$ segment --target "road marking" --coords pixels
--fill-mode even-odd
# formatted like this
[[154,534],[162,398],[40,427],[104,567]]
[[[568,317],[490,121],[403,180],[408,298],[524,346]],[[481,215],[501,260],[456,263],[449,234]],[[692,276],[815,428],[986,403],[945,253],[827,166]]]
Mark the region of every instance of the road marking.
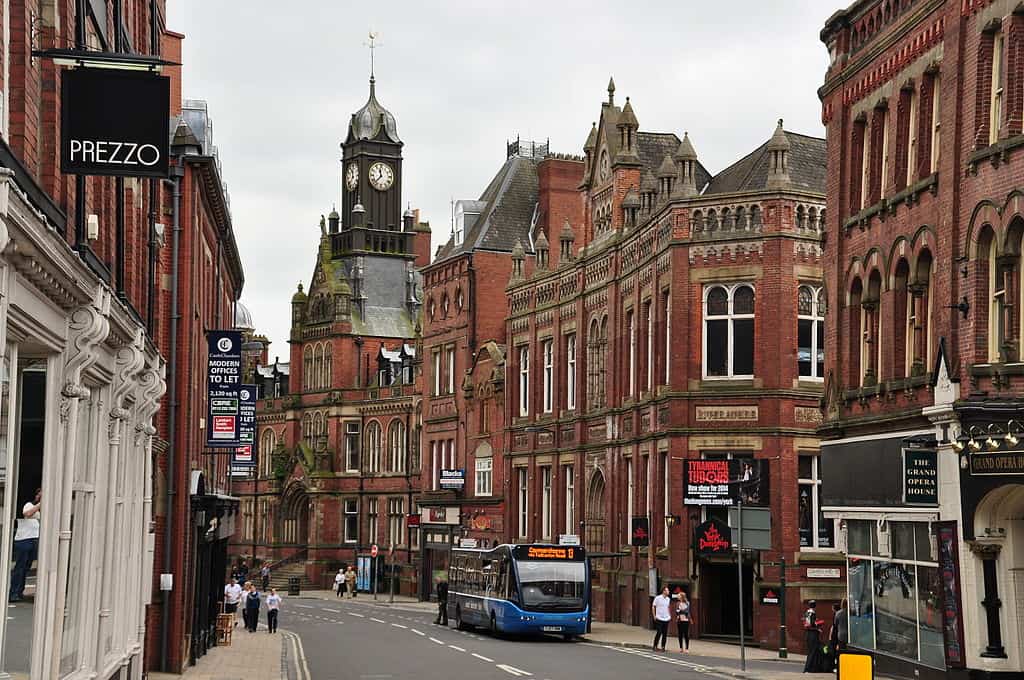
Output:
[[445,643],[442,641],[433,637],[428,638],[433,642],[443,646]]
[[314,609],[316,608],[311,606],[305,605],[297,604],[294,606],[298,608],[309,609]]
[[453,649],[460,652],[464,652],[467,651],[463,648],[453,645],[449,644],[448,646]]
[[369,620],[375,622],[383,624],[387,623],[386,621],[372,617],[371,616]]
[[404,629],[408,629],[408,627],[402,624],[395,623],[391,623],[392,626],[397,628]]
[[607,649],[645,658],[663,663],[674,665],[691,669],[697,672],[706,673],[712,673],[713,669],[707,666],[701,664],[690,662],[680,659],[672,658],[644,650],[638,650],[634,649],[603,645]]
[[324,611],[332,613],[341,613],[341,610],[339,610],[326,608],[322,611]]
[[471,653],[472,656],[481,660],[489,663],[493,663],[495,661],[494,660],[485,656],[475,653]]
[[349,615],[355,617],[361,618],[365,618],[366,617],[362,614],[351,612],[349,612]]
[[517,677],[526,676],[532,676],[532,673],[510,666],[506,664],[499,664],[495,666],[500,669]]
[[298,680],[311,680],[311,676],[305,656],[301,640],[298,635],[284,630],[284,635],[291,645],[294,653],[294,663]]
[[421,636],[425,636],[425,633],[422,632],[416,629],[411,629],[412,632],[416,634]]

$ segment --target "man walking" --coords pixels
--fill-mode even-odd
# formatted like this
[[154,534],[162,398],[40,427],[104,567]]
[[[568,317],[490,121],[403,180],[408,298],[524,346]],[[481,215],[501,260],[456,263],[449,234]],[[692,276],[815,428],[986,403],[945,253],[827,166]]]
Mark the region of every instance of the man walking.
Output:
[[352,598],[356,598],[356,585],[357,575],[353,567],[350,565],[345,575],[344,579],[347,590]]
[[23,517],[17,520],[17,526],[14,538],[14,567],[12,571],[9,599],[10,603],[23,600],[26,579],[32,563],[37,559],[38,551],[38,541],[40,532],[41,506],[41,489],[36,489],[33,500],[25,503],[22,510]]
[[247,585],[248,591],[245,598],[245,609],[247,629],[251,632],[256,632],[258,627],[259,611],[261,602],[260,595],[254,584],[248,581]]
[[267,619],[268,633],[272,634],[277,632],[277,625],[279,609],[281,601],[281,597],[277,594],[275,589],[271,588],[266,598],[267,610]]
[[225,602],[225,613],[232,614],[233,625],[237,627],[237,612],[242,594],[242,588],[238,583],[236,579],[232,578],[229,583],[225,586],[224,592]]
[[448,584],[439,576],[435,578],[436,584],[436,589],[438,604],[438,615],[434,622],[437,625],[441,625],[448,626],[448,614],[447,610],[448,598]]
[[652,603],[652,615],[654,619],[656,633],[652,647],[652,651],[657,651],[659,646],[659,638],[661,651],[666,651],[667,636],[669,623],[672,617],[671,612],[671,602],[670,589],[666,585],[662,590],[661,594],[655,597]]
[[261,588],[263,591],[267,591],[269,587],[271,571],[268,564],[264,564],[261,569],[260,573],[261,577]]

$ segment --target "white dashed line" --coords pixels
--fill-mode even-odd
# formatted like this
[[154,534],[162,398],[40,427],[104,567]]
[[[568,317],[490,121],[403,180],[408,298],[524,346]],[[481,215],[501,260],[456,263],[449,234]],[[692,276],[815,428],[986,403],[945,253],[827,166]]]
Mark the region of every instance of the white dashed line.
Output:
[[386,621],[372,617],[371,616],[369,620],[375,622],[383,624],[387,623]]
[[324,611],[332,613],[341,613],[341,610],[339,610],[326,608],[322,611]]
[[471,653],[472,656],[481,660],[489,663],[493,663],[495,661],[494,660],[485,656],[475,653]]
[[349,612],[349,615],[355,617],[361,618],[365,618],[365,616],[364,615],[352,612]]
[[422,632],[416,629],[411,629],[412,632],[420,636],[425,636],[425,633]]
[[402,624],[395,623],[391,623],[391,626],[402,629],[408,629],[408,627]]
[[433,637],[428,638],[433,642],[443,646],[445,643],[442,641]]
[[453,645],[449,644],[448,647],[457,651],[462,652],[467,651],[463,648]]
[[297,604],[294,606],[298,608],[309,609],[314,609],[316,608],[311,606],[305,605]]

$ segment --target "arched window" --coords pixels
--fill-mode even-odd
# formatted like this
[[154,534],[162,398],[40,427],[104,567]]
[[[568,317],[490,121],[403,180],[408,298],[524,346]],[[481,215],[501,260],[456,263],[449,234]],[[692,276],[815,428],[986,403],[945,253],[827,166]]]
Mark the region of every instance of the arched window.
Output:
[[257,454],[260,462],[261,475],[266,477],[272,475],[272,455],[276,447],[276,435],[273,429],[268,427],[263,430],[260,436],[259,447]]
[[754,329],[755,303],[754,288],[748,284],[735,284],[730,286],[716,285],[708,287],[705,291],[704,309],[703,360],[704,378],[748,378],[754,375]]
[[303,350],[303,389],[308,390],[313,389],[314,373],[314,351],[312,345],[306,345]]
[[376,421],[371,421],[366,428],[366,471],[370,473],[375,473],[380,472],[382,440],[382,430],[380,424]]
[[988,277],[988,338],[987,359],[988,363],[997,363],[1003,360],[1003,345],[1006,333],[1006,319],[1007,311],[1005,277],[1003,269],[1000,265],[998,246],[995,236],[990,231],[985,255]]
[[322,385],[322,389],[330,389],[332,385],[332,347],[329,342],[325,342],[324,347],[323,372]]
[[931,329],[932,307],[932,297],[929,292],[933,261],[930,251],[924,249],[918,257],[915,269],[915,279],[910,286],[911,298],[914,314],[914,323],[910,330],[913,334],[910,338],[912,353],[910,357],[910,375],[922,375],[930,369],[932,352],[932,333]]
[[869,276],[867,292],[861,301],[861,343],[860,347],[861,363],[863,369],[862,386],[873,386],[877,384],[880,378],[881,346],[879,339],[881,335],[881,317],[880,313],[881,275],[876,268]]
[[308,445],[310,445],[312,441],[312,414],[307,413],[302,416],[302,425],[303,441]]
[[315,448],[319,450],[326,445],[326,429],[325,416],[324,412],[318,412],[314,414],[312,429],[312,441]]
[[388,470],[392,472],[396,472],[400,473],[405,471],[405,460],[406,446],[405,425],[400,419],[394,419],[391,424],[388,433]]
[[605,503],[605,483],[603,473],[599,470],[595,470],[589,485],[586,504],[585,543],[588,551],[599,552],[604,549],[606,516]]
[[863,384],[863,359],[861,350],[863,331],[861,306],[864,297],[863,292],[863,285],[861,280],[858,276],[852,283],[849,295],[849,304],[846,311],[847,315],[847,326],[849,330],[848,340],[849,344],[849,373],[847,377],[847,383],[852,386],[859,386]]
[[914,306],[911,299],[910,288],[910,266],[905,258],[901,258],[897,263],[893,276],[894,328],[892,328],[895,377],[900,378],[908,377],[910,373],[910,367],[913,360],[913,328],[916,323]]
[[819,380],[824,378],[824,331],[825,299],[822,287],[803,285],[798,288],[798,369],[800,378]]

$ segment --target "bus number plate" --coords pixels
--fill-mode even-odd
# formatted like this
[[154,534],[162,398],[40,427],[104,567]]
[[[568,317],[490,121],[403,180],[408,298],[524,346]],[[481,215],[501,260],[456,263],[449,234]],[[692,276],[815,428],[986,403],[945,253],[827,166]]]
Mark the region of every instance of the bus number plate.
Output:
[[562,631],[562,626],[543,626],[542,629],[545,632],[558,632]]

